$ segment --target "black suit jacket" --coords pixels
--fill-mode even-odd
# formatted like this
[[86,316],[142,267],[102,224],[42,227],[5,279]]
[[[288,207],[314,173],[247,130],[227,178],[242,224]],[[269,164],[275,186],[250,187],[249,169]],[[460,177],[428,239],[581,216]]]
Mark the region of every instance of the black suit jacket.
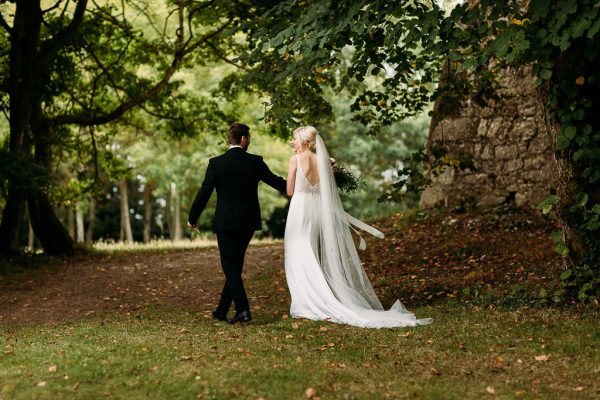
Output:
[[249,154],[241,148],[235,146],[222,155],[210,159],[202,185],[197,194],[190,210],[188,221],[194,226],[205,207],[214,189],[217,193],[217,204],[213,224],[214,232],[236,230],[262,230],[261,217],[257,189],[260,180],[277,190],[286,193],[286,180],[273,174],[260,156]]

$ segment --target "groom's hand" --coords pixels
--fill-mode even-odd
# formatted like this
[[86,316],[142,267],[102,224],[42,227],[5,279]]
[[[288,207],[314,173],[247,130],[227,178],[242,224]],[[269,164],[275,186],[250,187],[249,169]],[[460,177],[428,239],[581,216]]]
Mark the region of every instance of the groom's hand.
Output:
[[188,227],[192,229],[196,229],[196,225],[195,224],[191,224],[188,220],[187,225]]

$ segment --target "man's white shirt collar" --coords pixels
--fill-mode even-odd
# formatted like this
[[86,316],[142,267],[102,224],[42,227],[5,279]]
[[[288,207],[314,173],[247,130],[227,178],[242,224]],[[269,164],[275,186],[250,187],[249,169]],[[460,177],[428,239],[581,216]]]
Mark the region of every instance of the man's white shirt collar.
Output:
[[241,145],[229,145],[229,149],[236,148],[236,147],[240,148],[244,149],[243,148]]

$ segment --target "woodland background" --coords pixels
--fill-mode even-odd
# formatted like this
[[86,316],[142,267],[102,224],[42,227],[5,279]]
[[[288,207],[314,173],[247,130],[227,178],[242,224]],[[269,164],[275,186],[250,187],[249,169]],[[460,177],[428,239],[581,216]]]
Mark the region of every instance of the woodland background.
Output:
[[[45,0],[0,1],[0,258],[1,398],[399,398],[597,398],[600,357],[597,327],[600,290],[600,82],[600,3],[594,0],[434,1]],[[434,324],[416,329],[376,331],[289,318],[281,238],[288,199],[260,186],[264,228],[248,251],[245,274],[256,320],[236,330],[209,317],[222,282],[210,224],[214,197],[199,222],[201,234],[184,229],[188,208],[201,182],[208,159],[226,150],[225,131],[234,120],[250,125],[253,137],[250,151],[264,156],[274,173],[285,175],[291,131],[300,125],[316,125],[338,163],[359,177],[360,189],[341,195],[349,212],[385,231],[386,241],[370,240],[362,261],[379,297],[387,307],[399,298],[420,317],[434,317]],[[521,143],[534,135],[548,141],[541,146]],[[504,184],[509,172],[516,181],[514,190]]]

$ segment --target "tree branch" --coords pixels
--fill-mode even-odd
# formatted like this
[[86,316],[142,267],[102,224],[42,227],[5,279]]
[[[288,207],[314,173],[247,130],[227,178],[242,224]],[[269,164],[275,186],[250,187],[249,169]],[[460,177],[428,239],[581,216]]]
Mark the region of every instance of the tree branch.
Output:
[[170,80],[181,64],[185,56],[201,45],[206,43],[211,39],[223,31],[233,21],[229,20],[215,31],[206,35],[187,47],[188,41],[175,53],[171,66],[165,72],[161,80],[156,83],[145,92],[122,103],[110,112],[100,115],[92,115],[88,112],[84,114],[62,115],[50,118],[49,122],[54,125],[75,124],[84,126],[99,125],[107,123],[120,117],[126,112],[150,99],[167,86]]
[[152,87],[145,92],[122,103],[112,111],[106,114],[95,116],[90,116],[89,114],[69,115],[59,116],[55,117],[50,120],[54,125],[71,124],[76,124],[84,126],[99,125],[107,123],[118,118],[131,109],[151,98],[155,95],[167,85],[169,81],[176,71],[181,63],[183,54],[179,52],[175,57],[170,67],[165,72],[163,78]]
[[229,64],[234,66],[247,72],[248,72],[252,71],[244,66],[236,64],[235,62],[227,58],[216,45],[209,41],[205,42],[209,47],[213,49],[213,53],[220,59]]
[[83,21],[87,5],[88,0],[78,0],[74,14],[72,19],[66,27],[59,31],[50,39],[44,42],[41,51],[40,49],[41,60],[46,63],[50,57],[59,49],[64,45],[70,36],[78,31]]
[[63,0],[58,0],[54,5],[49,8],[45,10],[42,10],[42,14],[45,14],[59,7]]
[[211,33],[206,35],[192,44],[190,46],[191,36],[183,46],[182,51],[185,55],[187,55],[201,45],[208,42],[211,39],[216,36],[227,28],[234,20],[230,19],[224,24],[215,31]]

